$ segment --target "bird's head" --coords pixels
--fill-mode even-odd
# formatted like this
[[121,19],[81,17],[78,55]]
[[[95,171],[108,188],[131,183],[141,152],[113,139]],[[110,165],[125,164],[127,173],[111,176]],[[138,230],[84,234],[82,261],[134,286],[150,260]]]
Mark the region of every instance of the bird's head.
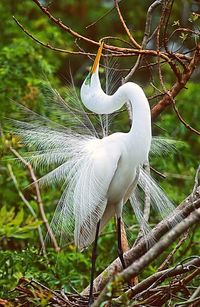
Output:
[[99,63],[101,56],[103,47],[103,43],[101,43],[99,48],[95,59],[92,67],[89,73],[83,83],[81,87],[81,91],[80,93],[83,104],[89,109],[90,109],[89,106],[91,105],[91,101],[94,100],[94,95],[95,95],[101,91],[101,86],[99,78]]
[[99,66],[99,64],[103,48],[103,42],[101,43],[99,48],[95,59],[92,67],[83,84],[87,85],[91,85],[91,84],[94,78],[95,81],[95,76],[98,76]]

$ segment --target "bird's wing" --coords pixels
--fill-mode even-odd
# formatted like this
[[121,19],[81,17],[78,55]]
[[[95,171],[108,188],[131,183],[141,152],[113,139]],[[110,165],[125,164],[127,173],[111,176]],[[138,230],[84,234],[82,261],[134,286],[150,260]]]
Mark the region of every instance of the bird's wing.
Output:
[[63,243],[68,240],[68,236],[74,229],[74,235],[75,245],[80,249],[90,244],[94,239],[96,226],[103,214],[107,204],[107,193],[111,182],[117,168],[118,162],[120,158],[120,153],[116,151],[113,153],[106,151],[105,147],[101,144],[101,140],[94,138],[86,141],[78,140],[76,146],[81,148],[78,157],[69,160],[58,168],[46,175],[41,180],[51,181],[51,177],[55,177],[57,172],[60,172],[67,177],[64,186],[64,191],[58,205],[51,224],[55,233],[58,234]]
[[[75,244],[80,247],[89,244],[92,239],[91,232],[95,232],[94,228],[104,212],[107,203],[106,194],[110,183],[114,175],[120,155],[116,152],[114,153],[106,152],[102,141],[91,135],[81,135],[57,124],[34,113],[34,121],[24,122],[13,120],[12,122],[16,134],[19,135],[23,143],[35,150],[31,152],[26,156],[27,161],[30,161],[34,168],[38,168],[43,170],[47,173],[37,181],[41,184],[47,185],[57,183],[63,183],[63,192],[57,207],[51,224],[53,229],[60,239],[62,243],[69,242],[70,236],[75,228]],[[104,161],[102,165],[100,161]]]
[[73,195],[75,223],[75,233],[74,231],[75,244],[80,248],[86,246],[92,242],[94,238],[97,223],[101,219],[107,204],[107,193],[111,182],[114,176],[120,157],[120,152],[117,151],[113,152],[107,151],[106,149],[100,140],[93,140],[86,148],[85,157],[81,167],[78,171],[76,175],[75,185]]

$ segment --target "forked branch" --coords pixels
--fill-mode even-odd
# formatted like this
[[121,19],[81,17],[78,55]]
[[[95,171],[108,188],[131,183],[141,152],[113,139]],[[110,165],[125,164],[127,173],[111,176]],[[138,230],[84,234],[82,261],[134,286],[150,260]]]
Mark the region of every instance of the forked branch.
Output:
[[[200,208],[200,188],[199,186],[196,193],[193,197],[193,193],[184,200],[178,207],[172,218],[171,217],[162,221],[150,232],[149,237],[154,238],[158,241],[169,231],[169,225],[176,224],[177,220],[181,220],[186,218],[196,209]],[[119,273],[121,270],[121,265],[120,260],[116,259],[95,279],[94,283],[94,287],[96,292],[101,291],[105,286],[113,275],[118,271]],[[134,263],[144,255],[147,251],[147,238],[143,238],[137,245],[132,247],[129,251],[125,253],[124,258],[127,265]],[[88,289],[87,287],[81,294],[88,294]],[[185,232],[185,230],[181,230],[181,234]]]

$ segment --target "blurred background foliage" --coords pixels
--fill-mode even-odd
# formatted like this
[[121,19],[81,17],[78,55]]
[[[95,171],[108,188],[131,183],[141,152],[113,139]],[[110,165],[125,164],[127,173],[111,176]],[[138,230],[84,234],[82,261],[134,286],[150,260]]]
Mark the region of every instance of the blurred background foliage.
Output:
[[[1,134],[0,153],[1,162],[0,171],[0,295],[4,295],[15,287],[20,277],[34,278],[52,288],[60,288],[64,287],[66,291],[73,291],[73,287],[79,291],[89,283],[89,275],[91,247],[82,253],[76,251],[72,243],[68,245],[58,254],[48,247],[47,258],[41,254],[37,228],[41,226],[45,233],[36,202],[33,187],[26,188],[31,182],[28,170],[15,160],[9,149],[10,145],[20,152],[27,150],[17,143],[17,139],[6,131],[6,123],[4,128]],[[76,47],[72,38],[66,33],[62,32],[54,25],[41,12],[31,0],[13,1],[1,0],[0,9],[0,28],[1,32],[0,47],[0,114],[2,124],[5,117],[18,117],[16,104],[12,100],[16,101],[38,112],[45,114],[41,90],[44,83],[48,81],[63,95],[66,90],[65,85],[70,79],[69,71],[71,69],[75,85],[79,88],[91,64],[90,60],[86,57],[80,57],[54,52],[44,48],[34,42],[21,31],[12,19],[12,15],[16,16],[25,27],[38,38],[60,48],[72,49]],[[168,108],[159,118],[153,126],[154,135],[162,136],[185,142],[177,145],[177,150],[173,153],[166,157],[154,157],[151,162],[152,166],[168,176],[165,180],[156,177],[171,199],[177,204],[187,196],[193,188],[195,171],[199,162],[199,138],[186,129],[179,121],[172,108]],[[112,35],[127,39],[115,10],[113,10],[93,26],[85,28],[106,13],[113,7],[113,1],[106,0],[90,1],[60,0],[51,2],[51,11],[65,23],[75,30],[97,40],[104,36]],[[199,109],[200,105],[199,92],[199,71],[197,71],[177,98],[177,105],[183,117],[193,126],[199,129]],[[130,30],[134,32],[134,36],[140,43],[145,23],[145,14],[152,1],[134,1],[134,8],[132,1],[124,0],[120,5]],[[99,256],[97,262],[97,271],[100,272],[117,256],[114,223],[110,222],[99,240]],[[185,1],[175,1],[170,24],[171,28],[177,24],[199,28],[197,21],[192,18],[191,11],[200,12],[200,5],[198,1]],[[50,221],[60,194],[59,187],[53,187],[41,191],[45,210]],[[148,70],[144,68],[134,75],[133,81],[137,82],[143,86],[146,93],[150,96],[154,93],[150,84],[151,76]],[[174,259],[174,263],[185,252],[185,256],[199,253],[196,243],[200,240],[200,236],[195,232],[195,239],[190,243],[190,236]],[[123,112],[113,120],[113,131],[127,131],[129,127],[127,113]],[[33,217],[21,199],[11,176],[10,166],[20,188],[38,218]],[[117,60],[123,77],[133,65],[136,58],[128,58]],[[138,229],[135,219],[131,210],[127,210],[127,219],[134,227],[131,232],[132,239],[136,237]],[[166,86],[171,85],[175,77],[165,68]],[[190,47],[194,42],[194,37],[185,37],[185,48]],[[159,88],[159,80],[156,71],[152,71],[155,85]],[[92,52],[91,47],[82,42],[77,42],[86,50]],[[144,274],[148,275],[156,270],[152,264]],[[154,25],[159,19],[159,8],[153,18]],[[176,37],[174,44],[178,45],[184,38]],[[153,225],[159,219],[153,216],[151,220]],[[162,261],[163,257],[158,259],[156,265]],[[115,42],[120,46],[122,42]],[[104,70],[102,67],[102,79]],[[150,103],[155,104],[155,100]]]

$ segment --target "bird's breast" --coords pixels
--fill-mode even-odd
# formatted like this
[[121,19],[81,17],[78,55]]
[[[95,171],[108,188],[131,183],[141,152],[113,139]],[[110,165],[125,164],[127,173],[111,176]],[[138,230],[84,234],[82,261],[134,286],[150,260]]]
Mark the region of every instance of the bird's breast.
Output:
[[108,200],[112,203],[118,205],[119,203],[123,203],[130,188],[133,184],[135,180],[137,175],[137,171],[138,167],[144,163],[148,159],[148,155],[150,147],[151,139],[137,141],[137,139],[131,139],[128,134],[123,134],[125,135],[119,136],[118,144],[121,149],[121,156],[118,162],[117,168],[114,175],[108,190]]

